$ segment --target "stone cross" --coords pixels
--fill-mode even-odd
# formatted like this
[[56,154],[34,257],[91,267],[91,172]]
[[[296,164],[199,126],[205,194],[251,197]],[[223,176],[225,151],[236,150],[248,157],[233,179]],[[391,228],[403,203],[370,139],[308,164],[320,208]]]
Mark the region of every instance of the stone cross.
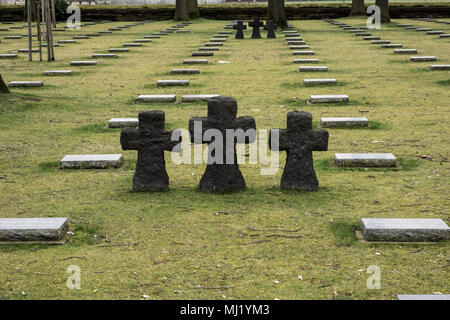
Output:
[[277,28],[277,24],[276,24],[271,20],[269,20],[264,27],[265,30],[267,30],[267,38],[276,38],[275,31]]
[[[217,96],[208,101],[208,117],[192,117],[189,121],[189,130],[192,142],[198,144],[208,143],[208,163],[205,171],[200,183],[200,190],[204,192],[224,192],[241,190],[245,188],[245,181],[239,168],[236,155],[235,143],[250,143],[255,141],[256,137],[256,126],[254,118],[249,116],[236,118],[237,112],[237,101],[232,97]],[[222,135],[213,139],[208,137],[210,132],[215,132]],[[228,137],[229,131],[233,131],[235,134],[233,138]],[[238,129],[242,129],[246,134],[239,134]],[[197,129],[201,124],[201,130]],[[231,155],[233,157],[230,162]]]
[[143,111],[139,113],[139,128],[125,128],[122,130],[120,140],[123,150],[138,150],[138,158],[135,173],[133,179],[133,191],[163,191],[168,190],[169,180],[165,167],[164,151],[171,151],[178,152],[174,148],[179,144],[180,140],[176,141],[171,141],[172,131],[164,131],[165,119],[165,112],[157,110]]
[[247,28],[247,26],[243,24],[243,22],[244,21],[240,20],[233,26],[233,29],[237,30],[236,34],[235,39],[244,39],[244,35],[243,30],[246,30]]
[[[317,191],[319,184],[314,170],[313,163],[312,151],[326,151],[328,148],[328,141],[329,135],[326,130],[312,130],[312,116],[310,113],[301,111],[292,111],[287,114],[287,129],[272,129],[271,132],[269,145],[272,150],[283,150],[287,152],[287,158],[281,181],[281,188],[308,191]],[[279,142],[278,149],[275,142]]]
[[259,28],[264,26],[264,23],[260,21],[259,17],[258,16],[254,16],[256,17],[253,17],[253,21],[249,23],[249,26],[253,28],[251,39],[260,39],[261,37]]

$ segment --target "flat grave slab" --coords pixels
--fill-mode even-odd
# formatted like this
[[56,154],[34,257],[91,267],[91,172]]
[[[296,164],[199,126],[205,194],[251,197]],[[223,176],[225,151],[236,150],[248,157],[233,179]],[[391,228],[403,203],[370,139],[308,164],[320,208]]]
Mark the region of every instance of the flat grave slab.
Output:
[[450,239],[450,229],[446,223],[441,219],[399,218],[361,218],[361,230],[365,240],[368,241],[378,241],[413,242],[445,241]]
[[110,47],[109,52],[128,52],[131,50],[128,48],[111,48]]
[[335,84],[337,83],[336,79],[304,79],[304,84],[307,85],[324,84]]
[[101,34],[108,34],[113,32],[109,30],[108,30],[103,30],[98,32]]
[[148,35],[143,37],[146,39],[160,39],[160,36],[154,35]]
[[292,41],[301,41],[304,39],[301,37],[286,37],[285,39],[287,42]]
[[214,56],[214,52],[202,51],[200,52],[192,52],[192,56],[194,57],[201,56]]
[[355,36],[371,36],[371,33],[363,32],[358,32],[360,33],[355,33]]
[[335,153],[334,158],[335,164],[340,167],[392,167],[396,166],[396,157],[391,153]]
[[287,44],[290,45],[304,45],[306,42],[302,40],[294,40],[292,41],[287,41]]
[[313,51],[309,50],[306,50],[302,51],[293,51],[292,54],[295,55],[313,55],[316,53]]
[[311,47],[308,45],[293,45],[289,46],[289,49],[308,49]]
[[373,44],[389,44],[392,42],[389,40],[374,40],[370,42]]
[[310,95],[309,100],[308,98],[308,103],[314,104],[321,103],[336,103],[349,102],[349,97],[346,95]]
[[207,41],[212,42],[223,42],[227,41],[227,39],[223,38],[211,38]]
[[159,86],[187,86],[190,84],[189,80],[157,80],[156,85]]
[[450,65],[430,65],[429,68],[431,70],[450,70]]
[[368,122],[367,118],[363,117],[322,117],[320,121],[320,123],[323,128],[344,127],[368,127]]
[[66,75],[72,75],[73,73],[73,71],[71,70],[46,70],[42,73],[45,75],[51,76]]
[[378,36],[365,36],[364,35],[363,40],[380,40],[380,37]]
[[0,54],[0,59],[12,59],[17,58],[17,54]]
[[437,35],[444,34],[444,31],[440,30],[433,30],[425,32],[430,35]]
[[66,39],[67,40],[62,39],[64,40],[58,40],[57,43],[65,44],[76,43],[76,40],[72,40]]
[[114,54],[94,54],[93,53],[92,58],[113,58],[117,56]]
[[433,29],[429,28],[417,28],[416,31],[421,32],[430,31]]
[[[17,52],[20,53],[28,53],[29,51],[29,49],[18,49]],[[39,49],[33,49],[30,51],[34,53],[39,52]]]
[[429,61],[436,61],[436,57],[434,56],[411,56],[410,59],[410,61],[418,62]]
[[176,100],[176,95],[139,95],[136,101],[136,102],[141,103],[163,102],[175,102]]
[[417,53],[417,49],[394,49],[393,53],[394,52],[396,54],[406,54]]
[[136,43],[148,43],[153,41],[150,39],[134,39],[133,42]]
[[381,48],[401,48],[402,46],[402,44],[395,44],[389,43],[391,44],[383,44],[382,43]]
[[124,42],[123,47],[141,47],[142,45],[142,43],[125,43]]
[[183,95],[181,99],[181,102],[192,102],[207,101],[212,98],[215,97],[220,96],[217,94],[195,94],[191,95]]
[[328,67],[326,66],[300,66],[299,68],[299,72],[326,72],[328,71]]
[[294,61],[292,62],[297,63],[318,63],[319,61],[319,59],[294,59]]
[[183,59],[183,64],[208,64],[208,59],[185,59],[184,61]]
[[218,51],[219,49],[219,47],[201,47],[197,49],[200,51]]
[[3,38],[7,39],[12,40],[18,39],[20,39],[23,37],[20,35],[12,35],[10,36],[6,36]]
[[5,242],[37,242],[58,241],[63,239],[68,230],[68,218],[0,218],[0,241]]
[[450,38],[450,34],[440,34],[439,37],[442,38]]
[[138,127],[139,123],[139,119],[137,118],[113,118],[108,121],[108,128],[117,128],[134,127]]
[[190,30],[186,30],[188,29],[184,30],[178,30],[174,33],[190,33]]
[[71,60],[70,65],[75,66],[88,66],[97,65],[97,61],[72,61]]
[[62,159],[60,160],[59,169],[98,169],[113,168],[117,168],[121,166],[123,162],[123,158],[122,154],[91,154],[87,155],[67,155]]
[[85,35],[77,35],[72,37],[74,38],[72,39],[89,39],[89,36]]
[[10,87],[41,87],[43,86],[43,82],[41,81],[12,81],[8,83],[9,88]]
[[223,43],[219,42],[208,42],[204,44],[206,47],[210,47],[223,46]]
[[171,72],[173,74],[195,74],[200,73],[200,69],[172,69]]
[[450,295],[448,294],[421,294],[417,295],[397,295],[397,299],[400,300],[446,300],[450,300]]

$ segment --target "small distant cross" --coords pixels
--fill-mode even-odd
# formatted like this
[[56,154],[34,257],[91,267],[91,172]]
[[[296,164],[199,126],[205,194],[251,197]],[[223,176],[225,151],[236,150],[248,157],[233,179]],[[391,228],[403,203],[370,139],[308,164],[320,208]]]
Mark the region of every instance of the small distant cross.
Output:
[[164,191],[168,189],[169,182],[169,178],[165,168],[164,151],[175,151],[174,148],[180,141],[171,141],[172,131],[164,131],[165,119],[165,112],[157,110],[143,111],[139,113],[139,128],[125,128],[122,130],[120,140],[123,150],[138,150],[138,158],[135,173],[133,179],[133,191]]
[[267,30],[267,38],[276,38],[275,31],[277,28],[277,24],[276,24],[271,20],[269,20],[264,27],[265,30]]
[[[236,118],[237,112],[237,101],[232,97],[219,96],[208,100],[208,117],[192,117],[189,121],[189,129],[192,143],[201,144],[208,143],[208,163],[205,171],[200,183],[200,190],[206,192],[224,192],[241,190],[245,188],[245,181],[239,168],[236,155],[235,143],[250,143],[256,140],[256,126],[254,118],[249,116]],[[247,136],[243,139],[235,138],[226,140],[230,129],[234,131],[240,129],[246,131],[253,128],[253,134]],[[208,133],[221,133],[221,137],[214,136],[214,140],[210,135],[208,138]],[[201,132],[196,132],[196,126],[201,125]],[[233,157],[231,163],[226,160]],[[227,142],[233,144],[228,147]]]
[[247,28],[247,26],[243,24],[243,22],[244,21],[240,20],[233,26],[233,29],[237,30],[236,34],[235,39],[244,39],[244,35],[243,30],[246,30]]
[[259,28],[264,26],[264,23],[260,21],[259,17],[258,16],[254,16],[256,17],[253,17],[253,21],[249,23],[249,26],[253,28],[251,39],[260,39],[261,37]]
[[[282,150],[287,152],[287,158],[281,181],[281,189],[289,189],[309,191],[317,191],[319,184],[314,170],[313,163],[312,151],[326,151],[328,148],[328,141],[329,135],[326,130],[312,130],[312,116],[309,112],[295,111],[287,113],[287,129],[281,129],[271,130],[270,148],[275,151]],[[279,143],[278,149],[276,145],[277,140]]]

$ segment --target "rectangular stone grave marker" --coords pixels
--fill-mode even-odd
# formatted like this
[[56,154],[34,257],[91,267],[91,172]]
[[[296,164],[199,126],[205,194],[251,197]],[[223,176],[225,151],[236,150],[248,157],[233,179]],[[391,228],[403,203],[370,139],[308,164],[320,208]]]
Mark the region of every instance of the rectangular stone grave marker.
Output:
[[394,52],[396,54],[406,54],[417,53],[417,49],[394,49],[393,53]]
[[211,38],[207,41],[214,42],[223,42],[227,41],[227,39],[221,38]]
[[3,38],[8,39],[12,39],[10,40],[16,39],[20,39],[23,37],[19,35],[12,35],[10,36],[6,36]]
[[159,86],[188,86],[189,84],[189,80],[157,80],[156,85]]
[[450,240],[450,229],[446,223],[441,219],[421,219],[399,218],[362,218],[361,223],[362,233],[366,241],[384,241],[407,242],[414,242],[443,241]]
[[176,100],[176,95],[141,95],[137,98],[136,102],[141,103],[149,103],[156,102],[154,103],[163,102],[175,102]]
[[337,83],[336,79],[304,79],[304,84],[307,85],[325,84],[335,84]]
[[314,51],[306,50],[302,51],[293,51],[292,54],[295,55],[314,55],[315,53]]
[[444,31],[438,30],[434,30],[430,31],[427,31],[427,34],[432,35],[437,35],[444,34]]
[[97,65],[97,61],[71,61],[70,65],[75,66],[88,66]]
[[176,33],[190,33],[190,30],[177,30]]
[[133,42],[136,43],[148,43],[153,41],[150,39],[134,39]]
[[380,37],[378,36],[365,36],[364,35],[363,40],[380,40]]
[[142,43],[125,43],[124,42],[123,47],[141,47],[142,45]]
[[319,59],[294,59],[294,61],[292,62],[297,63],[318,63],[319,61]]
[[171,72],[173,74],[195,74],[200,73],[200,69],[172,69]]
[[68,230],[68,218],[0,218],[0,242],[44,242],[59,241],[64,238]]
[[436,61],[436,57],[434,56],[411,56],[410,59],[410,61],[418,62],[431,61]]
[[450,70],[450,65],[430,65],[429,68],[431,70]]
[[111,48],[110,47],[109,52],[128,52],[131,50],[128,48]]
[[288,41],[287,44],[290,45],[304,45],[306,42],[302,40],[298,40],[296,41]]
[[383,44],[382,43],[381,48],[401,48],[402,46],[402,44]]
[[192,102],[207,101],[212,98],[215,97],[220,96],[217,94],[196,94],[192,95],[183,95],[181,99],[181,102]]
[[67,39],[65,40],[60,40],[56,41],[59,43],[66,44],[72,43],[76,43],[76,40],[71,40]]
[[92,58],[113,58],[117,56],[114,54],[94,54],[93,53]]
[[433,29],[429,28],[417,28],[416,31],[423,32],[427,31],[431,31]]
[[0,59],[10,59],[17,58],[17,54],[0,54]]
[[7,85],[10,87],[41,87],[43,86],[43,82],[41,81],[12,81]]
[[89,39],[89,36],[85,35],[77,35],[72,37],[74,38],[72,39]]
[[370,42],[373,44],[389,44],[392,42],[389,40],[374,40]]
[[119,168],[123,162],[123,158],[122,154],[95,154],[91,155],[67,155],[62,159],[60,160],[59,169],[96,169],[115,168]]
[[219,49],[219,47],[201,47],[197,49],[200,51],[218,51]]
[[308,102],[309,103],[315,104],[320,103],[336,103],[349,102],[349,97],[346,95],[310,95]]
[[363,117],[326,117],[328,118],[322,117],[320,123],[323,128],[344,127],[368,127],[368,122],[367,118]]
[[108,128],[117,128],[134,127],[138,127],[139,123],[139,122],[138,118],[113,118],[108,121]]
[[442,38],[450,38],[450,34],[440,34],[439,37]]
[[308,45],[293,45],[289,46],[289,49],[308,49],[311,47]]
[[183,64],[208,64],[208,59],[185,59],[184,61],[183,59]]
[[397,295],[397,299],[400,300],[446,300],[450,300],[450,295],[448,294],[421,294],[417,295]]
[[214,52],[203,51],[201,52],[194,52],[193,51],[192,56],[196,57],[197,56],[214,56]]
[[148,35],[143,37],[146,39],[160,39],[160,36],[152,35]]
[[223,46],[223,43],[219,42],[208,42],[204,44],[206,47],[210,47]]
[[335,153],[334,158],[335,164],[340,167],[396,167],[396,157],[391,153]]
[[328,67],[326,66],[300,66],[299,68],[299,72],[326,72],[328,71]]
[[72,75],[72,70],[47,70],[42,74],[51,76],[66,75]]

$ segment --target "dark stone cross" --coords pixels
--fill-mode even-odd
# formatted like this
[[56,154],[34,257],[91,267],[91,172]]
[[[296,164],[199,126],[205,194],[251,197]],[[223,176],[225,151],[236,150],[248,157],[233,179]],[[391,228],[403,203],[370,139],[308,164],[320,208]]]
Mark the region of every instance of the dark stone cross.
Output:
[[[245,188],[245,181],[238,166],[235,147],[237,143],[250,143],[256,141],[256,126],[254,118],[248,116],[236,118],[237,112],[237,101],[232,97],[219,96],[213,98],[208,101],[208,117],[192,117],[189,121],[189,129],[192,143],[202,144],[207,142],[208,146],[208,163],[205,171],[200,183],[200,190],[206,192],[224,192],[241,190]],[[241,129],[244,131],[251,129],[252,133],[247,135],[242,135],[235,131],[235,136],[228,144],[233,143],[227,146],[227,130],[237,130]],[[214,129],[222,134],[222,139],[217,137],[208,139],[205,134],[210,129]],[[201,132],[196,132],[195,128],[199,126],[200,123],[202,127]],[[214,142],[215,147],[219,144],[219,150],[211,148]],[[226,160],[233,156],[231,163]]]
[[253,22],[249,22],[249,26],[253,28],[251,39],[260,39],[261,37],[260,31],[259,28],[264,26],[264,23],[260,21],[260,20],[258,16],[253,17]]
[[247,28],[247,26],[243,24],[243,22],[244,21],[240,20],[233,26],[233,29],[237,30],[236,34],[235,39],[244,39],[244,35],[243,30],[246,30]]
[[314,170],[313,163],[312,151],[326,151],[328,148],[328,141],[329,135],[327,130],[312,130],[312,116],[310,113],[301,111],[292,111],[287,114],[287,129],[276,129],[280,131],[271,130],[270,140],[269,145],[272,150],[277,150],[275,142],[278,138],[279,146],[278,150],[283,150],[287,152],[287,158],[281,181],[281,189],[289,189],[309,191],[317,191],[319,184]]
[[277,24],[276,24],[271,20],[269,20],[264,27],[265,30],[267,30],[267,38],[276,38],[275,31],[277,28]]
[[120,140],[123,150],[138,150],[138,158],[135,173],[133,179],[133,191],[168,191],[169,179],[165,166],[164,151],[170,151],[179,152],[173,148],[178,145],[181,139],[177,141],[171,141],[172,131],[164,131],[165,119],[165,112],[157,110],[151,111],[143,111],[139,113],[139,128],[125,128],[122,130]]

